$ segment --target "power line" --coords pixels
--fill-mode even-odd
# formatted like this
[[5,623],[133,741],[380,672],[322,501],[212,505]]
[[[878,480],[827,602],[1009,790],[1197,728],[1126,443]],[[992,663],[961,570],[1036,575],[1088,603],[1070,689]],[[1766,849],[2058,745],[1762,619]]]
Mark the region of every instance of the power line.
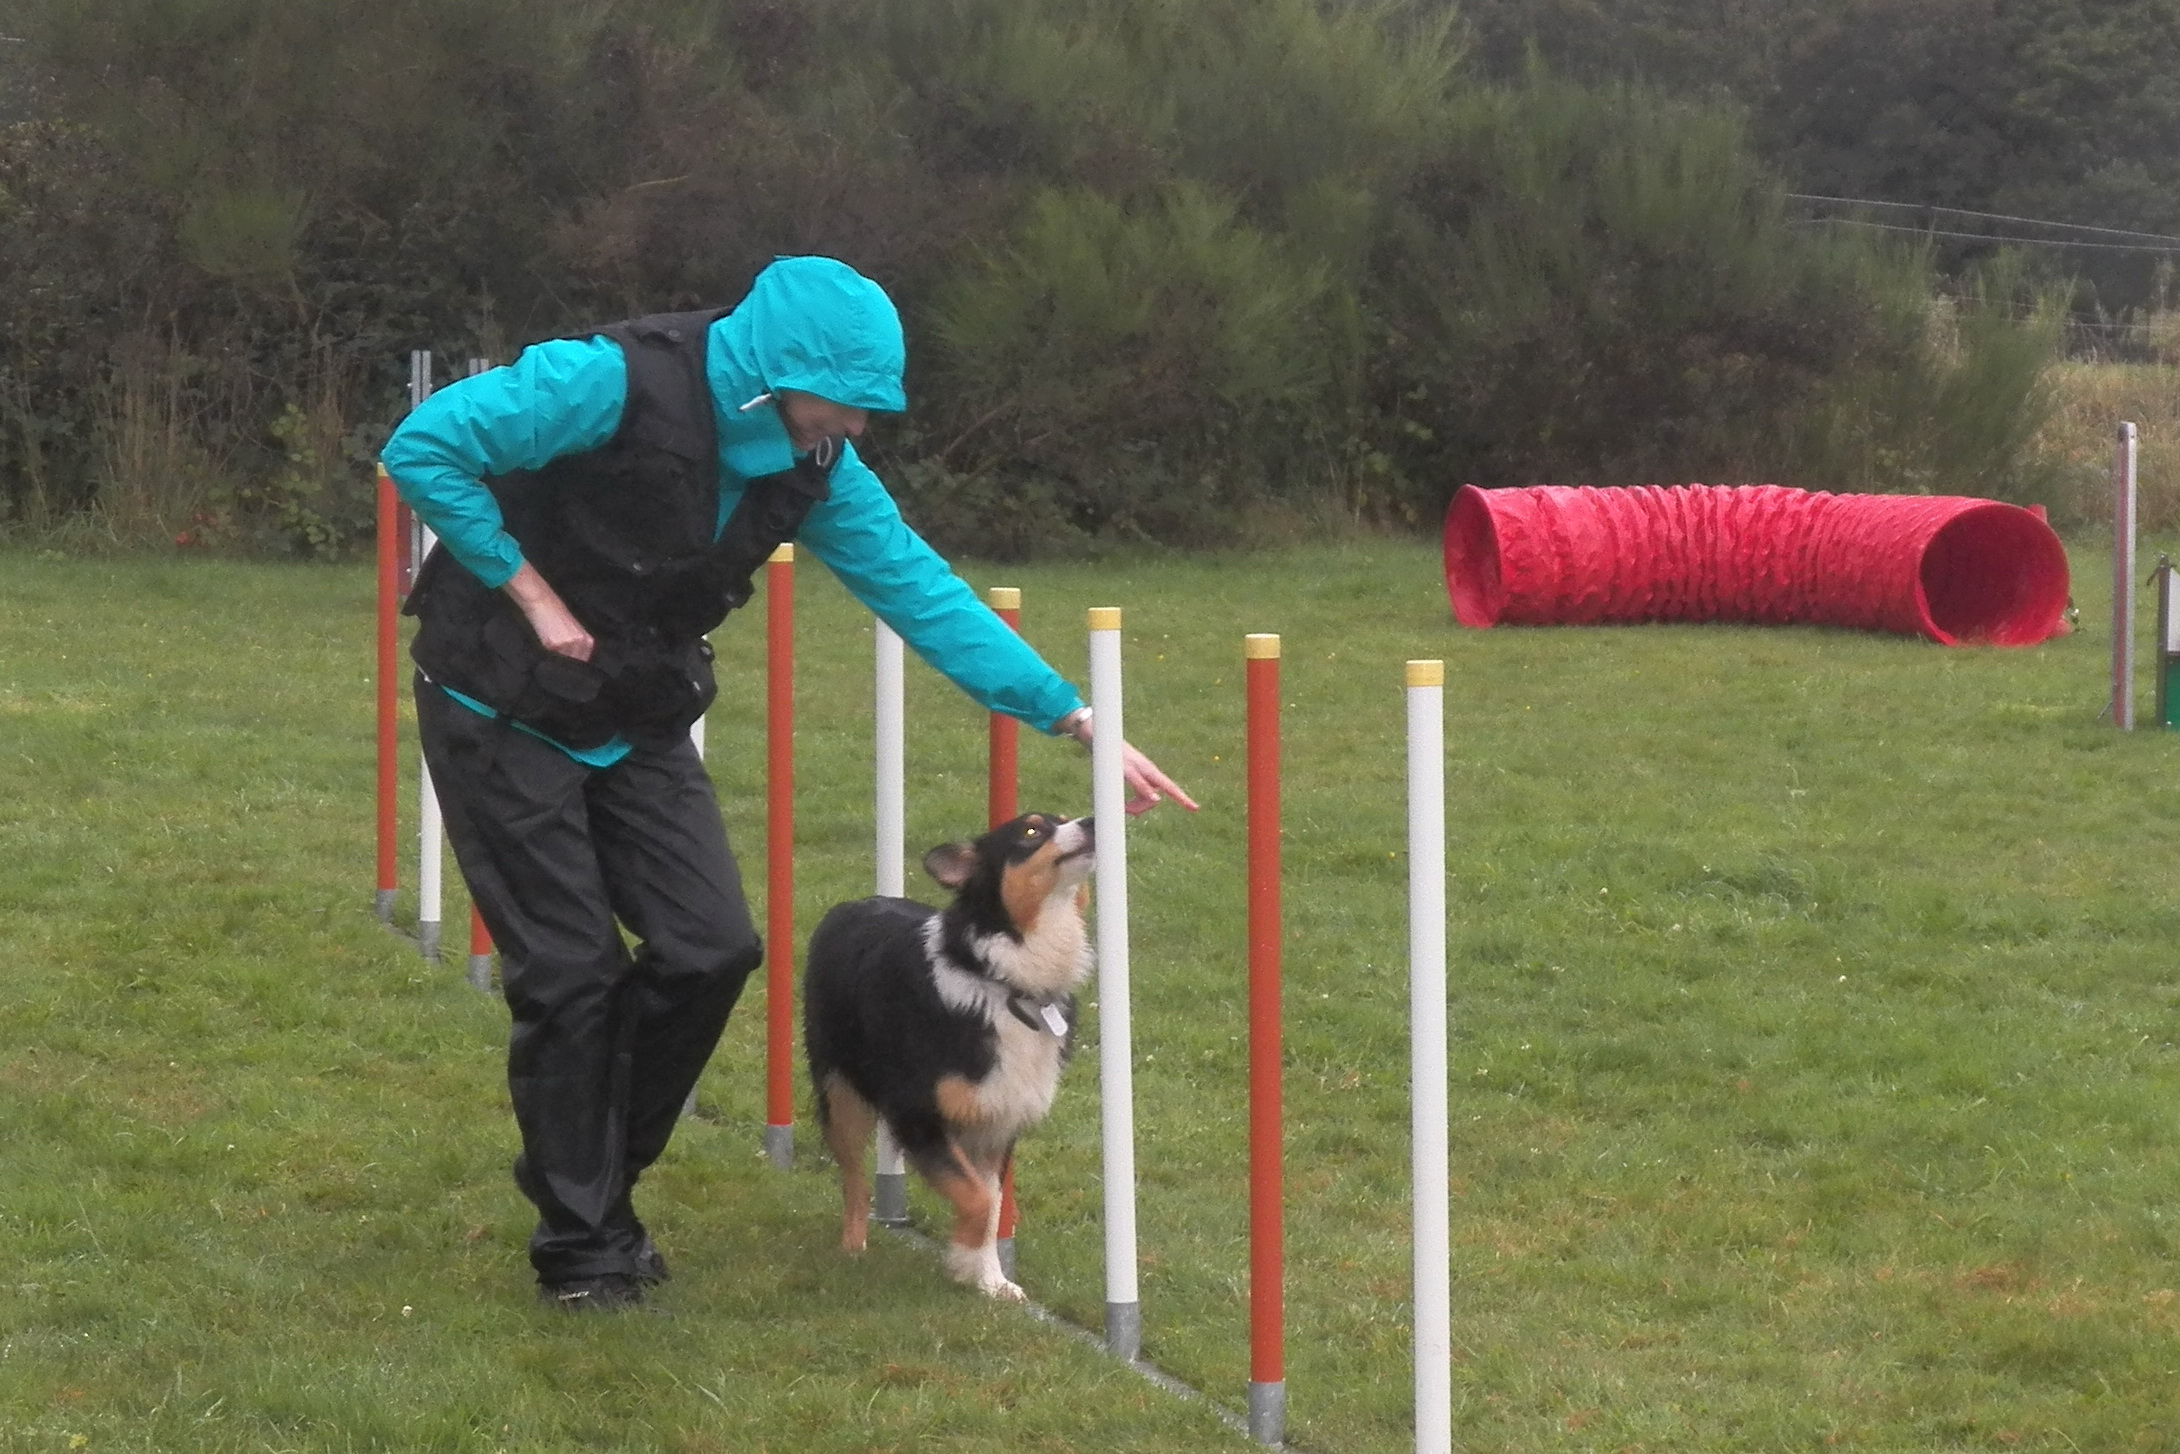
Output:
[[[2108,332],[2160,332],[2165,331],[2158,325],[2147,323],[2112,320],[2077,319],[2069,319],[2068,327],[2086,330]],[[2030,315],[2022,314],[2024,318]]]
[[2010,245],[2053,247],[2173,255],[2180,255],[2180,239],[2174,239],[2171,246],[2154,246],[2138,243],[2102,243],[2065,239],[2035,238],[1918,227],[1838,217],[1799,219],[1797,225],[1838,225],[1911,234],[1919,236],[1971,240]]
[[2180,236],[2153,233],[1954,208],[1935,204],[1913,203],[1788,193],[1789,200],[1867,207],[1908,210],[2021,224],[2045,228],[2131,238],[2180,246]]

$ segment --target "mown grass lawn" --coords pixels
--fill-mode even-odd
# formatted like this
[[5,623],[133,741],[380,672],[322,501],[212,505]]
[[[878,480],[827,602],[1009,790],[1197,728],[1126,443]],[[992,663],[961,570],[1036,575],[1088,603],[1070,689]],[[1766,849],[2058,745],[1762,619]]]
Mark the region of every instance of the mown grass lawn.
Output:
[[[2009,654],[1804,629],[1456,630],[1426,545],[1376,541],[1251,557],[969,570],[1025,589],[1028,634],[1080,679],[1085,605],[1126,606],[1131,734],[1205,802],[1138,822],[1131,841],[1144,1324],[1150,1357],[1235,1409],[1246,1379],[1240,635],[1275,630],[1286,638],[1290,1431],[1305,1450],[1391,1451],[1410,1446],[1401,661],[1448,659],[1457,1431],[1468,1450],[2180,1449],[2180,1272],[2177,1268],[2180,741],[2102,727],[2106,564],[2075,551],[2085,630]],[[372,921],[369,572],[192,561],[87,562],[0,555],[0,1450],[1194,1450],[1247,1444],[1063,1335],[948,1286],[916,1251],[885,1239],[857,1266],[835,1252],[835,1185],[802,1115],[796,1171],[760,1159],[762,993],[750,995],[642,1205],[677,1271],[659,1318],[565,1319],[531,1306],[500,1061],[505,1011]],[[869,886],[869,633],[845,595],[803,569],[799,920]],[[1093,1328],[1102,1305],[1094,1054],[1022,1156],[1021,1276],[1036,1298]],[[911,669],[911,846],[980,825],[983,718],[929,671]],[[753,885],[762,885],[761,625],[755,614],[720,633],[726,691],[709,727],[715,773]],[[1087,763],[1071,745],[1024,742],[1024,805],[1084,810]]]

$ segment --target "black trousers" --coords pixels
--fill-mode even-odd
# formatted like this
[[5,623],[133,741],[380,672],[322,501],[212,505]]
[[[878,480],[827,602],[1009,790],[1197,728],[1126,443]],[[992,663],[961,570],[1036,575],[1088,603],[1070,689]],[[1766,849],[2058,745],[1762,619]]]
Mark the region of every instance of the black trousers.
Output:
[[466,708],[420,677],[415,684],[420,736],[457,862],[500,954],[504,992],[512,1017],[508,1057],[509,1086],[523,1146],[521,1187],[540,1213],[529,1254],[541,1282],[632,1272],[645,1236],[630,1199],[637,1178],[659,1155],[749,976],[763,959],[710,782],[691,743],[639,748],[612,768],[589,769],[547,743]]

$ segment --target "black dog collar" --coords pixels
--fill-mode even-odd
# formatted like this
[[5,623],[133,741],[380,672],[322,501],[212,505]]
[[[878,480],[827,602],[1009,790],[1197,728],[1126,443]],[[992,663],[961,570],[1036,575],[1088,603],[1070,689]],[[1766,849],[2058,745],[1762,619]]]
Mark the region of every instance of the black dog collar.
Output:
[[[1033,1030],[1046,1031],[1061,1037],[1065,1032],[1065,1018],[1059,1011],[1056,1001],[1042,1001],[1022,994],[1009,994],[1006,1002],[1009,1012],[1022,1023]],[[1039,1013],[1032,1014],[1033,1006]]]

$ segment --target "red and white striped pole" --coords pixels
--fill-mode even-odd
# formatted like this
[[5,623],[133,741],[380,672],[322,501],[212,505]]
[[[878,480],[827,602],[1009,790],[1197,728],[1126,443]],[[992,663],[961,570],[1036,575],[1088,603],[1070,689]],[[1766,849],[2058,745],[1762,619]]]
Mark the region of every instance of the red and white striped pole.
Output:
[[793,609],[794,545],[785,543],[777,548],[767,564],[767,1115],[763,1149],[776,1168],[788,1169],[793,1161],[793,1039],[794,658]]
[[1247,803],[1251,1375],[1247,1390],[1248,1431],[1259,1443],[1278,1447],[1284,1440],[1283,1301],[1282,990],[1280,637],[1274,633],[1245,636]]
[[380,921],[392,922],[397,886],[398,699],[398,617],[400,590],[400,513],[398,497],[383,465],[376,473],[376,717],[376,878],[375,911]]
[[[988,733],[988,826],[995,828],[1018,816],[1018,720],[1006,713],[990,713]],[[1003,1173],[1000,1214],[997,1232],[997,1251],[1005,1276],[1014,1278],[1016,1254],[1015,1237],[1019,1218],[1015,1192],[1014,1164],[1011,1156]],[[1021,590],[1009,587],[992,587],[987,594],[988,606],[1011,628],[1020,631]]]

